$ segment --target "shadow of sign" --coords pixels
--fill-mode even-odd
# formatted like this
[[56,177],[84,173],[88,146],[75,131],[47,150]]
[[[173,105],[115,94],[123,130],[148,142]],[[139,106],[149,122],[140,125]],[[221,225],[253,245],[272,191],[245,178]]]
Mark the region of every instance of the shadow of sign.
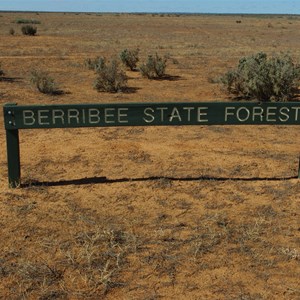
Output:
[[158,180],[191,182],[196,181],[220,181],[218,182],[233,181],[249,182],[258,181],[286,181],[299,178],[297,176],[279,177],[216,177],[205,176],[197,177],[163,177],[157,176],[134,178],[122,178],[110,179],[106,177],[98,177],[89,177],[76,179],[56,181],[33,181],[25,182],[19,186],[25,188],[43,186],[53,187],[58,186],[80,185],[99,184],[109,184],[122,183],[139,182],[160,181]]

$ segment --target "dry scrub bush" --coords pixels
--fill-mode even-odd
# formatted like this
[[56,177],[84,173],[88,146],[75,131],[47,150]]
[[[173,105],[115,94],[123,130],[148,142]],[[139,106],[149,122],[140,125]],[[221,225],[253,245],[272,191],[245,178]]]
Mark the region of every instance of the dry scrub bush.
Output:
[[2,71],[1,62],[0,65],[0,79],[2,75],[3,77],[5,74],[3,70]]
[[120,58],[124,65],[130,69],[132,71],[136,70],[138,61],[139,61],[139,56],[138,58],[139,53],[139,49],[132,50],[124,49],[120,54]]
[[160,57],[157,53],[154,55],[149,55],[147,60],[146,63],[142,64],[140,67],[140,71],[143,77],[147,77],[148,79],[161,78],[165,75],[166,64],[167,60],[165,57]]
[[93,70],[97,72],[97,70],[100,70],[104,68],[106,62],[105,58],[101,57],[97,57],[94,59],[89,59],[91,58],[86,59],[84,63],[86,67],[90,70]]
[[300,67],[294,63],[289,54],[282,54],[268,58],[266,53],[261,52],[254,55],[240,59],[237,69],[227,72],[225,75],[221,77],[221,81],[225,86],[228,92],[237,96],[241,96],[250,99],[256,99],[260,101],[287,101],[294,95],[297,81],[300,79]]
[[57,94],[60,92],[58,88],[56,83],[55,83],[54,79],[49,76],[48,73],[40,70],[34,70],[32,71],[31,72],[31,78],[30,80],[32,84],[36,87],[38,91],[44,94],[48,94],[53,95]]
[[14,35],[15,34],[15,30],[12,28],[10,28],[9,33],[10,35]]
[[25,35],[34,36],[36,34],[37,30],[37,28],[30,25],[24,25],[26,26],[22,26],[21,29],[21,30],[24,36]]
[[109,92],[113,93],[122,91],[123,90],[127,87],[127,77],[124,71],[120,68],[119,63],[117,60],[113,59],[111,62],[107,63],[104,62],[102,67],[96,70],[97,77],[95,83],[95,89],[100,92]]

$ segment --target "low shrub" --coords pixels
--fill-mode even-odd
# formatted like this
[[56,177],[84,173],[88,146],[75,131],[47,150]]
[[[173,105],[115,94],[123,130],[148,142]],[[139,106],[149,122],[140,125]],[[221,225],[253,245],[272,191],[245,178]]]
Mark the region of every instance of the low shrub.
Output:
[[91,70],[97,71],[102,69],[105,65],[106,59],[102,57],[97,57],[94,59],[89,59],[91,58],[86,59],[84,63],[87,68]]
[[37,30],[37,28],[30,25],[24,25],[26,26],[22,26],[21,30],[24,36],[25,35],[34,36],[36,34]]
[[149,55],[147,60],[146,63],[142,64],[140,67],[140,71],[143,77],[147,77],[148,79],[161,78],[165,75],[166,64],[167,60],[165,57],[160,57],[157,53],[154,55]]
[[111,62],[107,63],[104,62],[102,68],[96,70],[97,77],[94,86],[97,91],[102,92],[110,92],[112,93],[121,91],[127,87],[127,77],[124,71],[120,68],[119,63],[117,60],[113,59]]
[[59,94],[60,92],[57,85],[52,77],[49,76],[47,72],[39,70],[34,70],[32,71],[31,72],[31,78],[30,80],[32,84],[36,87],[38,91],[44,94],[48,94],[52,95]]
[[228,93],[250,99],[256,99],[260,101],[287,101],[294,95],[297,82],[300,78],[300,67],[294,63],[289,54],[282,54],[268,58],[266,53],[261,52],[254,55],[240,59],[237,69],[228,72],[224,75],[220,79],[227,89]]
[[0,77],[5,75],[4,71],[2,70],[1,63],[0,64]]
[[17,19],[15,22],[15,23],[20,24],[41,24],[41,22],[37,20],[31,19]]
[[10,35],[14,35],[15,34],[15,30],[12,28],[10,28],[9,33]]
[[130,69],[132,71],[136,70],[137,68],[137,64],[139,60],[139,49],[132,50],[124,49],[120,54],[120,58],[124,65]]

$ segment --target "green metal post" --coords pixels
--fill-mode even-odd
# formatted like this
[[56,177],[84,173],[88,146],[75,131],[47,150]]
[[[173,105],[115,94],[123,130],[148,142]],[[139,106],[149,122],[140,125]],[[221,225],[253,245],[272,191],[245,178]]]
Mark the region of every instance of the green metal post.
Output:
[[14,188],[20,186],[20,177],[21,173],[20,168],[20,160],[19,139],[19,134],[17,129],[13,129],[15,130],[6,130],[7,153],[8,169],[8,175],[9,187]]

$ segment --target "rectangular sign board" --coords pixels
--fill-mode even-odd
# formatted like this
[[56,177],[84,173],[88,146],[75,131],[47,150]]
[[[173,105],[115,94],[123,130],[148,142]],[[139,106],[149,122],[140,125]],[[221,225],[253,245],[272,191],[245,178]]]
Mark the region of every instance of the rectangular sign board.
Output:
[[141,103],[95,104],[53,105],[42,105],[20,106],[8,104],[4,106],[5,127],[7,129],[65,128],[84,127],[136,126],[208,125],[300,125],[300,102],[267,103],[247,102],[189,102],[185,103]]
[[[126,103],[92,104],[48,105],[33,105],[19,106],[13,103],[4,105],[4,120],[6,132],[8,171],[8,178],[10,187],[16,187],[20,185],[21,170],[20,161],[19,136],[19,129],[65,128],[88,127],[136,126],[172,126],[195,125],[300,125],[300,102],[274,102],[276,103],[264,102],[195,102],[163,103]],[[298,178],[300,178],[300,164],[299,162]]]

